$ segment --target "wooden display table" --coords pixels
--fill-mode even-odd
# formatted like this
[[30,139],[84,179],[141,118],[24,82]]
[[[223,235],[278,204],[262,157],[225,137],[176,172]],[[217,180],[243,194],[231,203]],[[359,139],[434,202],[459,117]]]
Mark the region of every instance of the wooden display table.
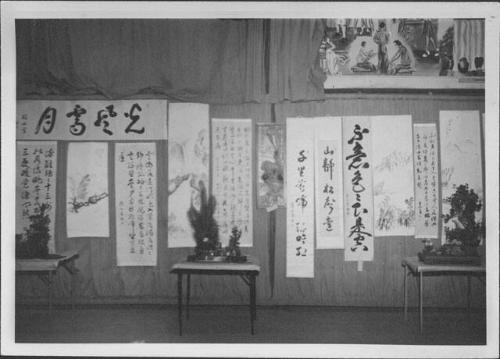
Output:
[[78,273],[78,269],[75,266],[75,262],[79,255],[76,251],[69,251],[53,255],[59,258],[41,259],[36,258],[34,259],[16,259],[16,275],[35,275],[47,285],[48,291],[48,299],[49,315],[52,310],[52,287],[53,278],[61,267],[71,274],[71,288],[70,292],[72,309],[74,309],[74,277]]
[[484,265],[475,266],[477,265],[439,264],[426,264],[422,262],[416,257],[407,257],[402,261],[402,265],[404,268],[404,318],[407,319],[407,276],[411,274],[416,277],[419,295],[419,308],[420,332],[423,332],[423,279],[425,275],[467,275],[467,307],[470,312],[471,288],[471,276],[474,276],[480,279],[487,273]]
[[185,273],[187,277],[186,316],[189,319],[190,284],[190,278],[192,274],[207,275],[239,275],[249,287],[250,291],[250,310],[251,334],[254,335],[254,321],[256,318],[256,278],[260,271],[260,265],[251,262],[241,263],[217,262],[191,262],[185,261],[176,264],[171,268],[171,273],[177,274],[178,279],[177,283],[178,293],[178,310],[179,334],[182,335],[182,278]]

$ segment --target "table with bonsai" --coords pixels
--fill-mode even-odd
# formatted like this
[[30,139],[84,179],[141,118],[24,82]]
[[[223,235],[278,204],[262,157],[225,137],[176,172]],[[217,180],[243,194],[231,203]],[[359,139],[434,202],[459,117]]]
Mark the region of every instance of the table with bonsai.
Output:
[[53,278],[61,267],[65,269],[71,276],[71,288],[70,292],[72,309],[74,309],[74,278],[78,271],[75,265],[75,261],[79,256],[78,252],[71,251],[51,256],[48,258],[16,259],[16,275],[34,275],[41,279],[47,286],[48,290],[48,300],[49,314],[51,314],[52,308],[52,287]]
[[407,257],[402,261],[402,265],[404,268],[404,318],[407,319],[407,276],[411,274],[416,277],[419,295],[419,310],[420,332],[423,332],[423,281],[424,275],[467,275],[467,283],[468,287],[467,294],[467,307],[470,312],[471,288],[471,276],[474,276],[480,279],[485,276],[486,270],[484,265],[443,264],[426,264],[419,260],[418,257]]
[[177,283],[178,293],[178,312],[179,334],[182,335],[182,301],[183,292],[182,287],[183,277],[184,273],[187,277],[186,315],[189,319],[190,281],[191,274],[210,275],[235,275],[240,276],[249,287],[250,293],[250,310],[251,334],[254,335],[254,321],[256,318],[256,278],[261,270],[258,264],[250,262],[241,263],[221,262],[215,262],[211,263],[207,262],[186,261],[175,264],[172,268],[170,273],[177,274],[178,279]]

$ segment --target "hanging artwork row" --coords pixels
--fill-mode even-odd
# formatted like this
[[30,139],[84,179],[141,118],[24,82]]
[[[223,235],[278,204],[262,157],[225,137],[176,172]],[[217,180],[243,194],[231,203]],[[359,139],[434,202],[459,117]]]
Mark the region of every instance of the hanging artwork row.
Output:
[[257,208],[264,208],[269,212],[279,207],[285,207],[284,179],[285,165],[285,141],[284,130],[281,125],[267,124],[257,124],[257,162],[258,166],[257,177]]
[[77,143],[73,142],[68,144],[67,158],[66,211],[66,225],[68,237],[109,237],[109,210],[108,169],[108,143],[104,142],[85,142]]
[[40,213],[42,205],[48,206],[46,213],[50,221],[48,224],[49,234],[50,238],[48,242],[48,247],[49,253],[55,253],[55,242],[54,237],[56,197],[57,142],[41,141],[28,141],[24,142],[18,141],[16,148],[16,233],[26,237],[30,224],[30,216]]
[[115,187],[116,209],[116,232],[117,266],[155,266],[157,262],[157,203],[156,190],[157,174],[156,147],[155,143],[117,143],[115,147]]
[[212,119],[212,177],[213,181],[212,192],[217,201],[215,217],[219,226],[219,237],[223,246],[227,245],[232,228],[236,226],[241,232],[240,246],[253,246],[253,212],[252,189],[253,185],[252,164],[252,119]]
[[[441,111],[439,117],[441,165],[442,214],[448,214],[451,207],[448,199],[460,185],[467,185],[469,190],[473,190],[478,197],[481,203],[484,203],[484,196],[482,178],[483,169],[482,169],[480,117],[479,112],[475,111]],[[442,242],[446,240],[446,231],[456,225],[456,221],[452,219],[447,223],[443,221]],[[475,213],[475,219],[477,223],[483,222],[483,208]]]
[[169,111],[168,130],[169,134],[168,155],[168,247],[193,247],[195,243],[192,234],[192,229],[187,217],[187,213],[191,203],[199,210],[200,198],[199,182],[203,181],[206,187],[209,188],[209,106],[204,104],[186,103],[169,103]]
[[17,103],[16,125],[17,129],[17,140],[67,140],[71,141],[90,140],[156,140],[167,139],[166,119],[167,104],[166,100],[138,100],[104,101],[85,100],[79,101],[47,101],[21,100]]
[[438,180],[438,141],[436,124],[414,124],[414,138],[413,142],[414,148],[413,154],[414,158],[415,188],[415,238],[438,238],[439,191]]

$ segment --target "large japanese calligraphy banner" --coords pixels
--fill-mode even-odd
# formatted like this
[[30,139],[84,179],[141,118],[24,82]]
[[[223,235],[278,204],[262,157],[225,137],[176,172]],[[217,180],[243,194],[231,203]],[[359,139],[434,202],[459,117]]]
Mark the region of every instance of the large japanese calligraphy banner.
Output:
[[316,216],[315,220],[316,224],[316,247],[319,249],[332,248],[344,248],[343,225],[343,194],[342,171],[342,117],[319,117],[314,119],[315,135],[315,192]]
[[108,144],[105,142],[83,142],[81,143],[69,143],[67,156],[67,182],[66,191],[67,213],[67,233],[68,237],[109,237],[109,203],[108,199],[109,195],[108,188]]
[[116,232],[117,266],[155,266],[157,262],[157,198],[156,194],[157,172],[156,148],[155,143],[117,143],[115,149],[115,187],[116,209]]
[[60,140],[78,141],[83,140],[159,140],[167,138],[166,122],[167,114],[167,102],[163,100],[133,100],[111,101],[92,101],[88,100],[76,101],[53,101],[19,100],[17,104],[16,124],[17,128],[17,139]]
[[344,253],[346,261],[373,261],[373,199],[372,176],[372,138],[370,117],[353,116],[343,118],[343,134],[344,204],[345,249]]
[[371,116],[372,147],[373,151],[372,161],[374,208],[374,224],[376,236],[407,236],[414,235],[415,225],[413,160],[412,137],[412,120],[410,115],[403,115],[399,116]]
[[296,118],[287,118],[286,126],[287,170],[286,181],[287,197],[286,264],[286,277],[297,277],[310,278],[314,277],[314,213],[315,209],[314,194],[314,156],[315,152],[314,141],[314,128],[312,119]]
[[57,143],[46,141],[29,141],[25,142],[17,142],[16,151],[16,234],[26,235],[31,222],[29,217],[35,214],[39,214],[42,204],[48,205],[48,210],[44,213],[48,214],[50,221],[48,225],[50,238],[48,244],[49,253],[54,253],[55,249],[54,231],[55,219],[56,195],[55,197],[57,154]]
[[253,183],[252,166],[252,119],[212,119],[212,143],[213,155],[212,159],[213,181],[213,193],[217,202],[215,217],[219,226],[219,236],[223,245],[228,243],[232,227],[236,226],[242,231],[240,246],[253,246],[253,216],[252,187]]
[[[441,162],[442,206],[442,214],[449,214],[450,205],[447,199],[453,194],[458,186],[467,184],[469,189],[472,189],[478,196],[481,202],[484,203],[482,179],[483,172],[481,154],[480,125],[480,116],[478,111],[440,111],[439,125]],[[443,230],[442,243],[446,240],[444,233],[445,229],[454,227],[453,220],[445,224],[443,220]],[[482,222],[483,211],[482,209],[476,213],[476,222]]]
[[206,187],[209,188],[209,109],[208,105],[191,103],[170,103],[169,108],[168,130],[169,134],[168,178],[168,247],[194,247],[195,243],[192,232],[192,228],[186,216],[191,203],[199,210],[200,198],[199,182],[203,181]]
[[439,191],[438,180],[438,145],[436,124],[414,124],[414,138],[413,142],[414,150],[415,195],[415,238],[438,238]]
[[272,124],[257,124],[257,144],[258,148],[257,153],[258,157],[257,162],[258,167],[257,176],[257,208],[266,208],[268,212],[274,210],[279,207],[285,207],[284,182],[285,156],[285,139],[283,126]]

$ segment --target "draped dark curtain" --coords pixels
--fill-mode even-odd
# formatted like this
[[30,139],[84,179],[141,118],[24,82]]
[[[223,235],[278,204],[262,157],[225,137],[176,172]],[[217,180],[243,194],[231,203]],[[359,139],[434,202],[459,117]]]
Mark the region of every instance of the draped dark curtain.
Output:
[[[17,79],[18,97],[56,95],[101,95],[111,99],[125,98],[141,94],[165,95],[168,99],[216,104],[236,104],[252,102],[277,102],[284,99],[295,101],[323,98],[322,81],[316,81],[313,73],[314,63],[322,32],[321,24],[315,20],[271,20],[270,36],[264,36],[264,19],[204,19],[200,20],[184,19],[72,19],[56,20],[16,20],[17,56]],[[269,93],[266,92],[266,75],[269,85]]]

